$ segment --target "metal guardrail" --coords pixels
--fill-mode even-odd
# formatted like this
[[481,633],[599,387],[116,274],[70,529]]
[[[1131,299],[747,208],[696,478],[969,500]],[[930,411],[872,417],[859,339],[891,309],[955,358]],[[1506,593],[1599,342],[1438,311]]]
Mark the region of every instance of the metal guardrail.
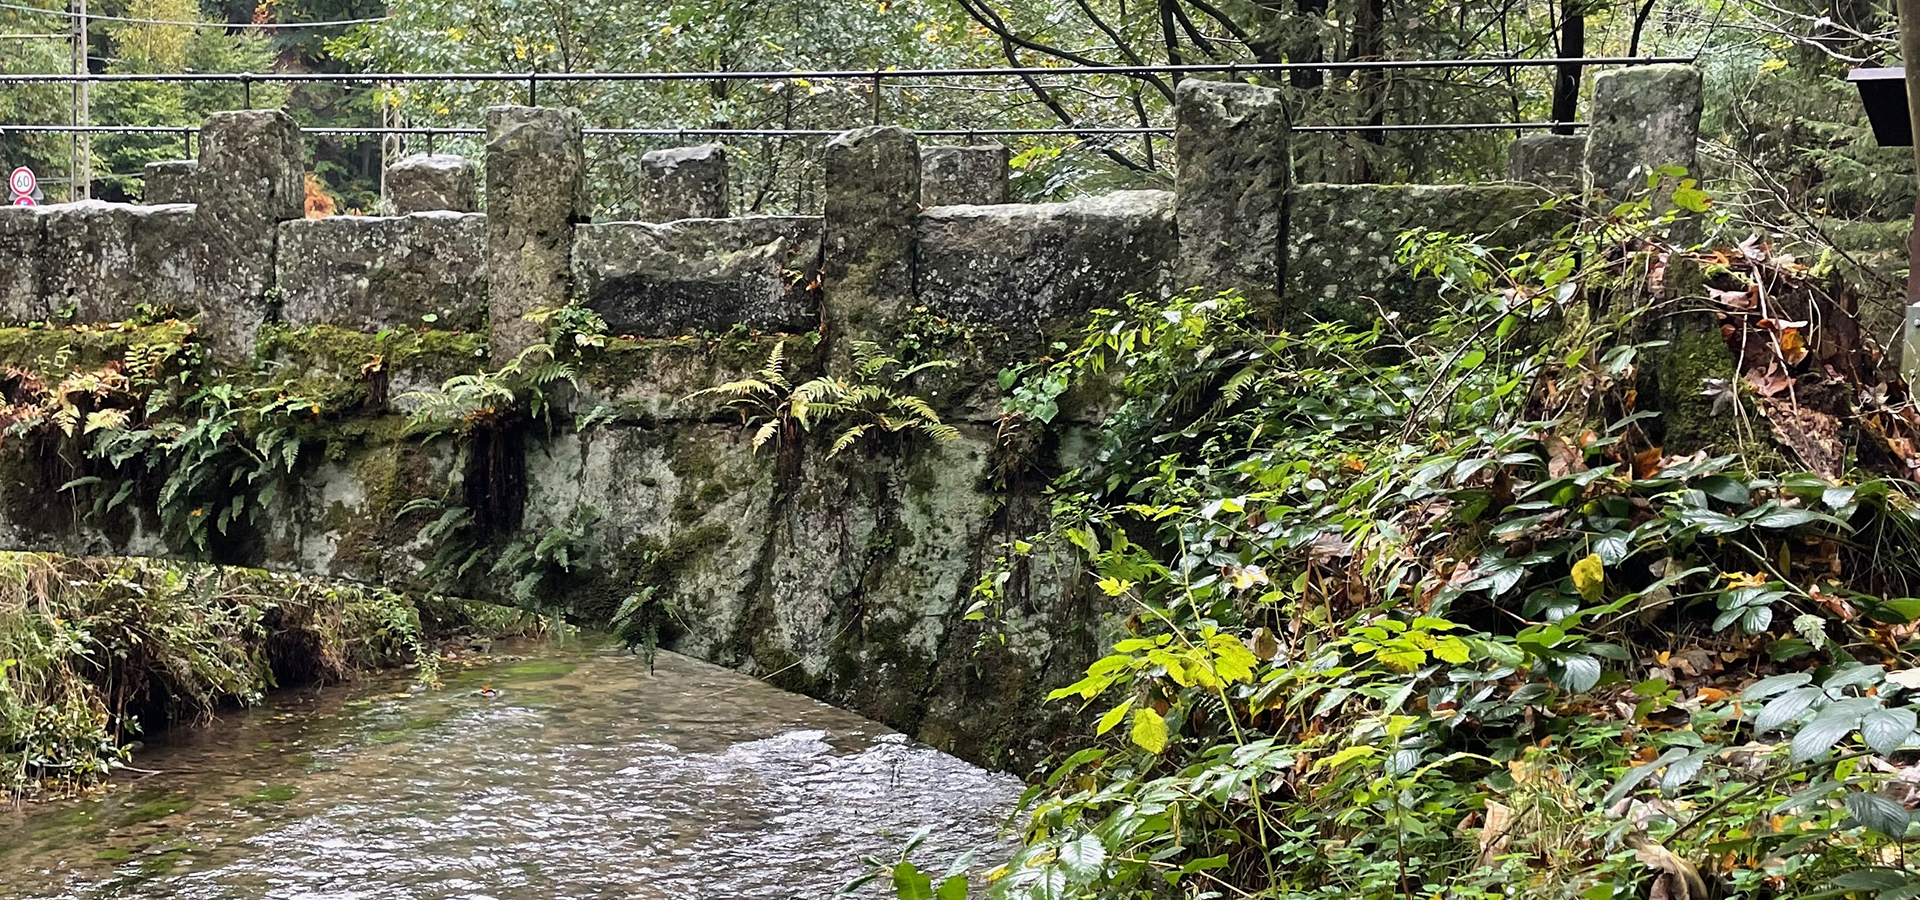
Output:
[[[251,108],[253,83],[337,83],[388,85],[406,83],[525,83],[527,105],[537,105],[540,84],[623,82],[864,81],[872,83],[874,122],[881,119],[880,89],[890,80],[1011,77],[1026,78],[1224,74],[1229,76],[1307,71],[1332,72],[1484,68],[1605,67],[1695,62],[1693,57],[1551,57],[1400,60],[1357,60],[1302,63],[1213,63],[1177,65],[1043,66],[940,69],[863,69],[772,71],[631,72],[325,73],[312,72],[100,74],[0,73],[0,84],[221,83],[242,85],[244,105]],[[1293,129],[1300,133],[1374,133],[1572,129],[1587,127],[1585,122],[1492,122],[1305,125]],[[1084,137],[1169,136],[1174,129],[1165,127],[1062,126],[1043,128],[969,128],[915,129],[917,134],[939,137],[1076,136]],[[732,137],[755,138],[830,137],[842,132],[823,129],[589,128],[583,132],[592,137]],[[190,155],[193,126],[153,126],[0,124],[0,132],[95,134],[181,134]],[[414,135],[432,138],[484,135],[484,129],[472,127],[303,127],[305,133],[341,135]]]

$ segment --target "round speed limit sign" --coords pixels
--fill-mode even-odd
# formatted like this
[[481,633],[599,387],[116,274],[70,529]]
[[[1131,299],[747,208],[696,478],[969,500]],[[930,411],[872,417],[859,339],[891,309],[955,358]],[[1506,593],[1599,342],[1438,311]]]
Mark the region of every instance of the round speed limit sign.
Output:
[[8,183],[12,193],[17,196],[31,195],[37,186],[37,181],[32,171],[24,165],[13,170],[9,176]]

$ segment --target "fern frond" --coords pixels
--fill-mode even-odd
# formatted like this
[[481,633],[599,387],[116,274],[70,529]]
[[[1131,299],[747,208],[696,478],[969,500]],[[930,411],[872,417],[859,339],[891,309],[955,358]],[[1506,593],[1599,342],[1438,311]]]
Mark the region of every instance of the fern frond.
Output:
[[777,419],[769,419],[761,424],[756,431],[751,443],[752,448],[757,452],[766,444],[774,439],[778,434],[781,422]]
[[827,457],[832,458],[859,440],[872,426],[868,424],[860,424],[847,429],[838,436],[831,446]]

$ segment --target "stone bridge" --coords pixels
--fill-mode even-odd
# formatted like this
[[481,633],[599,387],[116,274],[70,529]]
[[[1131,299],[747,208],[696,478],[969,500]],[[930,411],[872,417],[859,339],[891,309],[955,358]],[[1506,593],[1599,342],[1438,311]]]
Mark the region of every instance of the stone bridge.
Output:
[[[1417,312],[1433,295],[1395,270],[1396,235],[1416,225],[1523,240],[1562,223],[1538,210],[1542,184],[1626,190],[1653,164],[1691,163],[1701,92],[1694,69],[1655,65],[1602,74],[1587,137],[1531,136],[1516,144],[1508,181],[1460,186],[1290,185],[1286,111],[1277,92],[1248,84],[1186,80],[1178,90],[1175,189],[1127,191],[1060,204],[1006,204],[1007,150],[997,147],[921,147],[909,130],[878,126],[845,133],[824,148],[824,210],[813,216],[729,216],[725,149],[699,147],[645,154],[647,222],[588,222],[580,116],[569,109],[491,108],[484,161],[416,156],[389,169],[392,216],[303,219],[301,133],[282,112],[224,112],[205,123],[199,160],[150,165],[144,206],[92,202],[0,210],[0,386],[17,403],[29,385],[99,368],[125,375],[168,353],[185,381],[301,398],[286,469],[270,479],[200,486],[215,501],[193,515],[246,510],[193,546],[161,521],[163,472],[114,467],[84,452],[96,435],[13,428],[0,445],[0,546],[16,549],[197,558],[484,596],[521,599],[601,622],[636,589],[651,592],[666,645],[859,711],[978,761],[1010,764],[1042,753],[1060,723],[1034,708],[1037,689],[1074,679],[1102,643],[1100,610],[1070,552],[1038,557],[1005,588],[1007,622],[989,639],[966,615],[974,586],[1010,542],[1045,527],[1044,479],[1087,453],[1093,414],[1070,411],[1010,469],[1000,439],[999,366],[1032,356],[1123,295],[1235,287],[1283,317],[1370,315],[1374,304]],[[830,459],[819,440],[756,453],[749,429],[691,393],[756,370],[779,340],[797,371],[839,370],[854,339],[960,362],[918,385],[962,436],[951,442],[864,446]],[[485,441],[408,435],[409,394],[508,360],[544,334],[525,314],[572,303],[602,315],[610,338],[582,352],[576,384],[549,386],[552,424],[493,430]],[[494,530],[464,549],[465,577],[452,574],[441,510],[413,508],[422,497],[452,507],[494,504]],[[194,354],[179,355],[179,319],[192,321]],[[229,443],[264,440],[243,416]],[[61,386],[73,402],[87,413],[86,385]]]

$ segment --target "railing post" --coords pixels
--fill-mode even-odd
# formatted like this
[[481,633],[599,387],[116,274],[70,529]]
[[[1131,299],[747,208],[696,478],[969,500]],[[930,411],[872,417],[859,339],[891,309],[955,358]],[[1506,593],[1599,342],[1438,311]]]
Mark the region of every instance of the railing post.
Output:
[[252,73],[242,73],[240,76],[243,88],[243,109],[251,110],[252,106],[251,87],[253,79]]

